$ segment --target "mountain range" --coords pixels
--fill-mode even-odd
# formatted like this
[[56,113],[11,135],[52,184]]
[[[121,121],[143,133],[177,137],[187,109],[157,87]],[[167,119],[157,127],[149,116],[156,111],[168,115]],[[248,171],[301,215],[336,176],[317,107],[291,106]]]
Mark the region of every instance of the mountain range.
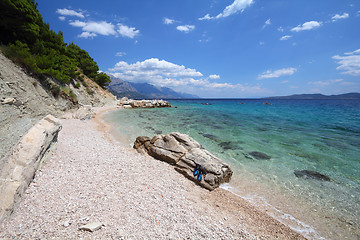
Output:
[[187,98],[188,99],[199,98],[198,96],[184,93],[180,93],[166,87],[158,87],[148,83],[136,83],[125,81],[110,75],[112,81],[108,87],[109,90],[115,95],[119,97],[126,97],[136,99],[151,99],[155,98],[172,99],[183,99]]
[[298,100],[307,99],[349,99],[360,99],[360,93],[345,93],[347,94],[332,95],[314,94],[298,94],[287,96],[279,96],[264,98],[265,99],[296,99],[294,100],[300,99]]

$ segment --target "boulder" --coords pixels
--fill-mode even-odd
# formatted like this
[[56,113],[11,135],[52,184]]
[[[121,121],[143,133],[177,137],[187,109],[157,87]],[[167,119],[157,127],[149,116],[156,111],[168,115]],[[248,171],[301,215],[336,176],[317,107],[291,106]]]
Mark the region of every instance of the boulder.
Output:
[[27,187],[31,183],[36,171],[39,167],[47,154],[57,141],[58,134],[62,127],[60,121],[52,116],[49,115],[41,120],[26,133],[13,149],[11,154],[0,169],[0,224],[3,219],[11,214],[24,193]]
[[191,180],[203,187],[209,190],[213,190],[218,187],[221,183],[228,182],[232,175],[232,171],[229,166],[220,159],[203,148],[203,146],[187,135],[175,132],[165,135],[156,135],[150,141],[150,138],[142,136],[137,138],[134,144],[134,148],[138,150],[138,152],[147,153],[155,158],[166,162],[170,164],[174,165],[175,169]]
[[79,119],[83,121],[89,120],[93,118],[96,114],[92,108],[92,106],[90,105],[83,105],[73,114],[73,118],[75,119]]

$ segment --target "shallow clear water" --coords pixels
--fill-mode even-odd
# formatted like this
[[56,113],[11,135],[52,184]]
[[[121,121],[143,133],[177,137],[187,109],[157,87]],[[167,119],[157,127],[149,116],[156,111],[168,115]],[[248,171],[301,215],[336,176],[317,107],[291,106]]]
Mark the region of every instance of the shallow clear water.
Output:
[[[115,125],[114,131],[131,145],[139,135],[153,136],[157,134],[166,134],[173,131],[185,133],[201,143],[208,150],[224,160],[233,168],[234,174],[229,187],[235,193],[257,204],[267,207],[267,211],[279,219],[289,214],[302,221],[307,227],[294,223],[294,228],[303,231],[313,231],[309,226],[314,226],[322,236],[331,238],[344,237],[360,237],[359,227],[360,215],[360,101],[352,100],[273,100],[270,105],[265,105],[263,100],[171,100],[172,108],[160,109],[133,109],[116,111],[107,115],[106,119]],[[294,171],[307,169],[319,172],[331,178],[330,182],[295,177]],[[259,160],[249,155],[253,151],[264,153],[272,158],[267,160]],[[311,238],[319,238],[319,234],[309,233]],[[213,105],[201,105],[202,101]],[[283,220],[291,226],[291,221]]]

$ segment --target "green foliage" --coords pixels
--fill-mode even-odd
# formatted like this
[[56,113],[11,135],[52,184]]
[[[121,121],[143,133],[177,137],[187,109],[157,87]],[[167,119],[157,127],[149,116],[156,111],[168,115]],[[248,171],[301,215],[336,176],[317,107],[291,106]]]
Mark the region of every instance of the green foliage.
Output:
[[98,73],[95,79],[95,82],[100,86],[104,88],[106,86],[108,86],[111,81],[109,76],[104,73]]
[[76,88],[80,88],[81,84],[80,86],[80,83],[76,83],[74,87]]
[[[18,64],[32,72],[38,75],[44,74],[59,80],[62,85],[68,83],[73,79],[79,79],[83,81],[83,77],[81,77],[80,72],[91,78],[102,87],[108,86],[110,79],[105,73],[98,73],[99,68],[96,62],[91,58],[87,52],[73,43],[67,45],[63,40],[63,34],[60,30],[57,34],[51,29],[48,23],[44,23],[41,15],[37,9],[37,3],[33,0],[0,0],[0,42],[8,47],[1,47],[4,54]],[[59,94],[59,90],[51,88],[51,90],[57,97]]]
[[51,84],[50,89],[50,90],[54,97],[58,97],[60,93],[61,89],[59,85],[55,84]]
[[75,102],[79,101],[77,99],[77,97],[73,91],[68,87],[61,87],[61,93],[65,95],[65,96],[63,97],[68,98],[72,101]]

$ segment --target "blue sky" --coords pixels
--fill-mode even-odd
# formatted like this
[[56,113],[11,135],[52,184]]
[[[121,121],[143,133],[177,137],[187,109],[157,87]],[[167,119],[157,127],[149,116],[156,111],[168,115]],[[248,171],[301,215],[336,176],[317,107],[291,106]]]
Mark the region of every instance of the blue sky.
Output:
[[146,82],[159,86],[169,87],[177,91],[195,94],[202,97],[259,97],[305,93],[336,94],[350,92],[360,92],[360,2],[356,0],[187,0],[109,0],[96,1],[80,0],[75,1],[65,0],[52,1],[38,0],[38,9],[53,30],[63,32],[65,42],[73,42],[90,53],[103,71],[125,80],[135,82]]

